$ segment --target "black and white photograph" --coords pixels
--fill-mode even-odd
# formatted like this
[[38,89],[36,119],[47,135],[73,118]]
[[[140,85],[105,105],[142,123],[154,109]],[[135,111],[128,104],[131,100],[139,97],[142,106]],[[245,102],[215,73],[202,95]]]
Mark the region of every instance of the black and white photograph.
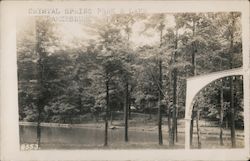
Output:
[[[109,154],[109,159],[116,156],[111,156],[113,151],[126,151],[127,154],[139,151],[146,155],[147,151],[155,151],[155,155],[166,152],[172,158],[173,153],[184,152],[183,157],[188,155],[189,150],[193,154],[204,156],[225,150],[221,156],[213,156],[220,159],[235,154],[249,154],[249,85],[249,76],[250,70],[248,46],[245,36],[249,35],[245,25],[248,14],[239,7],[234,9],[234,3],[227,5],[233,9],[225,9],[219,4],[217,9],[200,9],[193,4],[194,9],[187,9],[183,6],[170,8],[167,2],[146,2],[140,6],[136,1],[121,5],[115,2],[102,3],[94,2],[85,2],[61,5],[46,3],[28,3],[15,11],[15,19],[6,19],[6,24],[11,21],[15,30],[11,35],[15,39],[14,44],[9,51],[13,51],[11,62],[6,58],[5,64],[13,64],[17,65],[9,73],[15,78],[6,80],[7,68],[0,76],[5,79],[1,85],[1,100],[5,97],[3,104],[6,111],[12,109],[13,115],[4,115],[2,121],[16,117],[10,125],[17,130],[12,134],[17,135],[15,140],[19,153],[30,154],[33,159],[40,153],[57,152],[54,159],[65,151],[76,154],[86,150],[91,152],[97,151]],[[1,128],[2,136],[7,137],[4,127],[10,132],[5,122]],[[11,83],[14,92],[3,92]],[[137,157],[132,155],[127,158]]]
[[[142,148],[184,148],[184,125],[186,89],[186,79],[192,77],[242,67],[241,15],[239,12],[205,13],[144,13],[116,14],[103,9],[100,17],[85,17],[86,21],[68,22],[58,20],[50,17],[39,16],[29,17],[22,25],[18,26],[17,43],[18,85],[20,136],[20,142],[21,148],[37,147],[41,149],[57,149],[64,148],[69,149],[80,148],[123,148],[127,149]],[[192,148],[244,148],[243,87],[242,75],[237,75],[223,77],[208,84],[198,92],[194,100],[192,113],[190,133],[190,143]],[[90,14],[92,12],[85,9],[78,9],[71,12],[85,12]]]

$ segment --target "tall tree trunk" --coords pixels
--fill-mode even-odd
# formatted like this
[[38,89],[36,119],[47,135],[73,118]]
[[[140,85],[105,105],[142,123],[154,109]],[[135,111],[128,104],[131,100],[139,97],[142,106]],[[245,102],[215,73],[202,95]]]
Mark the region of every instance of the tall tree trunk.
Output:
[[229,124],[228,126],[229,122],[228,124],[229,120],[228,116],[226,117],[225,128],[228,129],[229,128]]
[[220,116],[219,114],[220,118],[220,137],[219,135],[220,139],[220,144],[222,147],[223,143],[223,122],[224,110],[224,106],[223,91],[223,79],[221,79],[221,83],[220,94]]
[[128,80],[126,80],[125,88],[126,92],[125,90],[126,95],[125,98],[124,113],[124,121],[125,125],[124,138],[125,142],[128,142],[128,116],[129,102],[129,95],[128,84]]
[[149,101],[150,106],[149,107],[149,120],[153,119],[152,118],[152,107],[150,102]]
[[131,101],[129,96],[129,100],[128,113],[128,119],[131,119]]
[[[169,142],[169,146],[172,146],[173,145],[173,141],[172,137],[173,139],[172,132],[172,123],[171,116],[172,118],[171,107],[168,105],[167,104],[168,110],[168,119],[167,117],[168,121],[168,136],[169,134],[168,138]],[[169,87],[171,90],[172,84],[172,71],[170,71],[169,74]],[[171,58],[170,65],[172,65],[172,56]],[[168,98],[165,99],[168,100]]]
[[192,109],[191,118],[190,131],[190,146],[192,146],[193,136],[193,132],[194,118],[194,112]]
[[176,93],[177,85],[177,70],[175,67],[173,70],[173,106],[172,121],[173,119],[172,127],[173,145],[175,141],[176,131],[176,125],[177,121],[176,116],[176,104],[177,100],[176,95],[177,91]]
[[233,79],[234,78],[230,77],[230,112],[231,118],[230,116],[231,126],[231,139],[232,147],[235,148],[236,146],[235,130],[235,113],[234,98],[234,90]]
[[173,143],[172,140],[173,142],[172,136],[172,132],[171,123],[172,125],[171,120],[171,109],[172,108],[168,107],[168,128],[169,142],[169,146],[172,146],[173,144]]
[[[231,131],[231,139],[232,147],[235,148],[236,146],[235,129],[235,113],[234,96],[234,91],[233,78],[231,75],[230,80],[230,111]],[[232,20],[231,24],[232,26],[230,32],[230,52],[229,57],[230,69],[234,68],[233,67],[233,55],[234,37],[234,33],[235,21],[234,14],[235,13],[231,12]]]
[[110,125],[113,125],[113,111],[110,110]]
[[[175,136],[177,135],[176,130],[177,132],[177,119],[176,115],[177,101],[177,72],[178,72],[176,67],[175,66],[172,72],[173,72],[173,112],[172,116],[173,122],[172,127],[173,145],[175,142]],[[176,28],[175,39],[175,50],[177,50],[178,46],[178,28]],[[175,52],[173,58],[173,64],[175,65],[176,62],[177,52]]]
[[198,147],[200,150],[201,146],[201,142],[200,137],[201,139],[200,132],[199,122],[200,116],[200,110],[197,110],[196,122],[197,130],[197,135]]
[[[178,94],[177,94],[177,103],[176,103],[176,123],[175,123],[175,130],[177,131],[175,133],[177,135],[175,136],[175,141],[178,142],[178,110],[180,109],[178,108]],[[177,92],[178,93],[178,92]]]
[[162,133],[162,118],[161,109],[161,105],[162,91],[161,93],[162,85],[162,62],[160,59],[159,64],[159,88],[158,92],[159,90],[158,95],[158,137],[159,145],[162,145],[163,144]]
[[41,139],[41,125],[40,127],[41,122],[41,118],[42,110],[44,106],[44,90],[43,85],[44,87],[43,78],[44,80],[43,75],[43,69],[41,59],[40,59],[38,64],[39,72],[39,76],[38,81],[40,94],[38,99],[37,106],[38,110],[37,108],[38,113],[37,122],[37,142],[38,148],[40,147]]
[[[128,125],[126,127],[126,123],[127,125],[128,123],[128,119],[131,119],[131,105],[130,98],[130,94],[132,91],[132,85],[129,91],[129,86],[128,77],[126,80],[126,86],[125,84],[126,88],[125,86],[126,90],[126,114],[127,116],[125,118],[125,142],[127,140],[128,142],[128,136],[126,140],[126,135],[129,135],[127,134],[126,133],[128,133]],[[126,28],[127,34],[127,48],[129,52],[129,42],[130,38],[129,27],[127,24]],[[129,60],[130,62],[130,57]]]
[[44,78],[44,61],[43,61],[46,54],[46,53],[43,52],[41,45],[41,36],[40,38],[38,29],[39,30],[36,23],[36,52],[37,52],[39,57],[38,64],[37,69],[38,67],[38,81],[39,91],[40,93],[38,97],[37,108],[38,113],[37,122],[37,142],[38,148],[40,148],[41,140],[41,127],[40,125],[42,120],[41,119],[42,110],[44,107],[45,97]]
[[108,123],[109,109],[109,82],[110,81],[106,80],[106,104],[105,119],[105,129],[104,142],[104,146],[107,146],[108,144]]
[[[192,72],[193,76],[196,76],[196,50],[194,45],[193,43],[192,60]],[[190,145],[192,145],[193,139],[193,133],[194,119],[193,121],[194,117],[194,108],[193,106],[191,117],[192,121],[191,119],[190,132]],[[193,24],[192,28],[193,34],[193,38],[195,35],[195,31],[196,27],[195,23],[196,23],[193,19]]]
[[[159,80],[158,84],[159,82],[158,97],[158,139],[159,145],[162,145],[163,144],[162,133],[162,116],[161,112],[162,113],[161,107],[162,93],[163,95],[162,90],[162,57],[161,59],[162,54],[160,51],[159,56],[160,54],[159,61]],[[164,26],[164,25],[162,22],[160,25],[160,49],[162,45],[163,30]]]
[[[192,61],[192,70],[193,76],[196,76],[196,48],[195,50],[193,46]],[[192,145],[193,135],[193,121],[194,117],[192,117],[193,115],[193,111],[194,107],[193,106],[191,117],[192,121],[191,119],[190,135],[190,145]]]
[[[38,147],[40,147],[41,141],[41,125],[40,127],[41,119],[41,113],[40,109],[39,109],[38,113],[37,126],[37,143]],[[37,107],[39,108],[40,108],[41,107]]]
[[[82,95],[81,95],[83,91],[83,88],[79,87],[78,90],[79,94],[78,95],[78,102],[79,100],[78,104],[79,102],[80,112],[83,112],[82,105],[83,107],[82,102],[82,97],[81,99]],[[79,76],[77,80],[80,82],[80,79]]]

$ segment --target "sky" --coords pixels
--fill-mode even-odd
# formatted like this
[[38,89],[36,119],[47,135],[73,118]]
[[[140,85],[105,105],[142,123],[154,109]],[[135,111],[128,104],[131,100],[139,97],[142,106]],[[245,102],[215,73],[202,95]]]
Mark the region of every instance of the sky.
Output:
[[[61,39],[62,45],[63,46],[67,47],[72,48],[79,46],[92,39],[98,39],[97,35],[96,35],[89,32],[88,33],[89,27],[88,21],[75,22],[61,21],[60,22],[60,18],[58,23],[57,21],[57,30]],[[130,40],[132,43],[134,47],[136,47],[146,45],[153,45],[157,43],[159,43],[159,33],[152,29],[147,30],[147,32],[143,34],[141,32],[145,29],[145,25],[143,21],[138,21],[133,24],[132,29],[132,33],[130,36]],[[33,25],[34,27],[34,20],[31,16],[28,16],[24,17],[20,17],[17,21],[17,31],[28,29],[29,27]],[[174,23],[174,19],[172,15],[168,15],[166,19],[167,19],[166,27],[173,27]]]
[[[63,22],[58,26],[58,30],[62,33],[63,40],[65,44],[73,44],[71,43],[75,41],[73,40],[81,40],[83,41],[91,39],[97,39],[97,36],[89,33],[88,31],[87,33],[88,27],[89,26],[84,23],[79,23],[73,22],[75,23],[69,22]],[[136,47],[146,45],[152,45],[158,43],[159,43],[159,33],[158,33],[153,29],[149,29],[145,34],[140,33],[144,30],[145,26],[144,22],[140,21],[138,21],[133,24],[132,29],[132,33],[130,36],[130,40],[134,45]],[[167,19],[166,27],[173,27],[174,23],[174,17],[168,14]]]
[[[76,23],[61,23],[58,27],[59,31],[62,33],[63,40],[65,44],[70,44],[75,41],[74,40],[74,39],[83,40],[95,39],[98,38],[94,35],[89,34],[86,30],[84,26],[84,24]],[[152,31],[149,31],[150,34],[144,35],[146,34],[140,34],[140,33],[144,28],[144,24],[141,22],[137,22],[133,25],[132,30],[133,32],[130,36],[130,41],[136,46],[140,46],[148,44],[153,44],[157,42],[158,42],[159,36]]]

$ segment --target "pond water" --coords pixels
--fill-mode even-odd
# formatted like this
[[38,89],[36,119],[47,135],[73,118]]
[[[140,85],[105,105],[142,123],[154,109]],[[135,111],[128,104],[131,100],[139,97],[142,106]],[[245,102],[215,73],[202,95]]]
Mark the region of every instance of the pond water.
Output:
[[[41,127],[41,149],[102,149],[104,142],[104,127],[80,127],[82,128],[72,127],[68,128],[64,127]],[[108,129],[108,142],[109,146],[106,148],[115,149],[151,149],[168,148],[168,135],[166,130],[163,130],[163,139],[164,145],[159,147],[158,142],[158,138],[157,129],[150,131],[135,130],[129,129],[129,142],[127,143],[124,142],[124,128],[118,128],[114,129]],[[214,135],[202,134],[202,148],[230,148],[231,146],[230,135],[223,135],[224,146],[220,146],[219,142],[218,134]],[[20,125],[20,144],[36,144],[36,126]],[[184,148],[184,133],[178,133],[178,141],[173,148]],[[244,137],[236,136],[237,148],[244,148]],[[193,148],[196,148],[197,142],[197,137],[194,133]],[[242,131],[238,134],[240,134],[244,131]]]
[[[104,128],[75,128],[53,127],[41,127],[41,147],[48,148],[67,148],[95,148],[102,147],[104,142]],[[134,144],[134,148],[139,145],[140,148],[153,148],[158,145],[158,138],[157,131],[137,131],[129,130],[129,144]],[[116,129],[108,129],[108,139],[109,145],[113,145],[114,149],[117,145],[117,149],[118,148],[125,146],[124,139],[124,128],[118,128]],[[20,125],[20,143],[23,144],[27,143],[31,144],[36,142],[36,126],[26,126]],[[165,140],[167,145],[169,143]],[[166,138],[168,137],[164,134]],[[184,148],[184,141],[183,146]]]

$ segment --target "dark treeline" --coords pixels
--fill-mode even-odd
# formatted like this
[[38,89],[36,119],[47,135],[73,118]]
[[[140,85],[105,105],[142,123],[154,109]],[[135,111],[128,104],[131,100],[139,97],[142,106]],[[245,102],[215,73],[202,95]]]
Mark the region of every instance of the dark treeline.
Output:
[[[110,19],[97,19],[92,23],[85,26],[85,32],[96,37],[88,40],[81,40],[75,39],[72,47],[62,46],[60,37],[62,33],[57,30],[58,24],[47,18],[39,17],[32,19],[31,29],[27,27],[19,32],[17,38],[18,74],[19,86],[19,120],[37,122],[37,134],[40,139],[40,122],[70,123],[105,122],[105,134],[104,145],[108,145],[107,133],[108,129],[108,121],[117,118],[123,121],[125,129],[124,140],[129,141],[128,127],[133,113],[140,113],[149,114],[149,121],[153,116],[157,116],[155,122],[158,128],[159,144],[163,144],[162,124],[168,126],[169,144],[174,145],[178,140],[178,120],[184,117],[185,106],[186,78],[207,73],[240,67],[242,66],[241,13],[232,12],[228,13],[190,13],[168,14],[113,15]],[[192,116],[193,120],[203,118],[210,120],[216,120],[221,128],[221,144],[223,144],[222,134],[225,127],[231,128],[232,147],[235,147],[235,128],[243,128],[243,108],[242,77],[229,77],[216,81],[201,91],[197,97]],[[155,36],[155,42],[140,46],[133,43],[133,36],[136,32],[145,38]],[[138,32],[134,26],[139,23],[144,25]],[[118,117],[118,112],[125,116]]]

